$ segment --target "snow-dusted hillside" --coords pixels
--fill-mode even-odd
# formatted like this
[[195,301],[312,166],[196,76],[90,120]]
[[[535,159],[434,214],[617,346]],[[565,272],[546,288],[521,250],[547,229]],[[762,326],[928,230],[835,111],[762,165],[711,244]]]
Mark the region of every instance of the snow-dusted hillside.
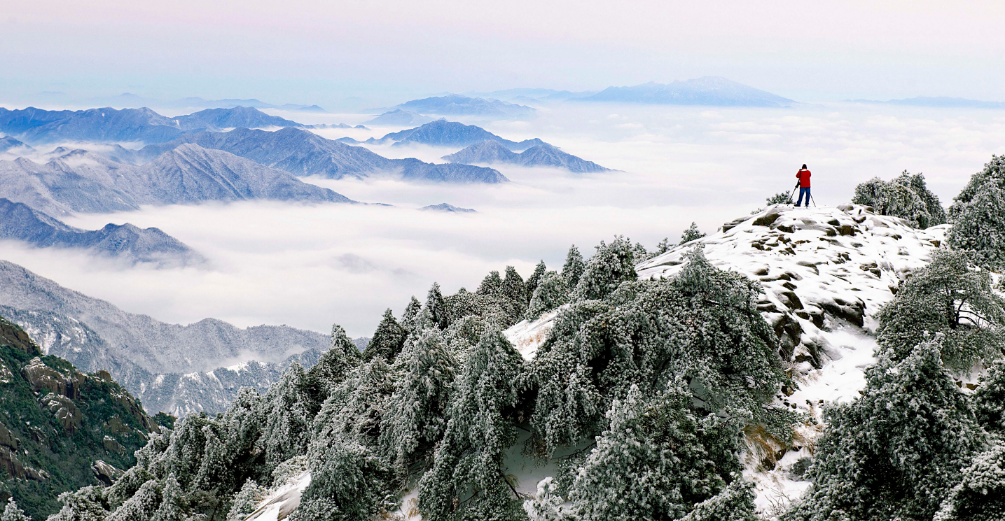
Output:
[[[946,228],[914,229],[898,218],[875,215],[860,205],[834,208],[797,208],[775,206],[724,225],[719,232],[675,248],[636,267],[640,278],[672,277],[682,268],[688,251],[701,246],[707,259],[715,266],[759,280],[765,292],[757,307],[780,337],[778,352],[799,387],[777,395],[777,402],[814,419],[797,429],[798,450],[787,450],[765,433],[755,433],[747,437],[746,476],[757,483],[759,511],[769,516],[800,495],[809,484],[792,474],[801,459],[811,455],[816,440],[822,432],[822,405],[854,399],[865,385],[864,369],[874,363],[876,312],[893,297],[901,281],[929,262],[932,252],[941,246]],[[548,334],[559,311],[553,311],[532,322],[522,321],[504,332],[525,359],[532,359]],[[278,512],[300,500],[297,488],[285,487],[265,500],[268,510]],[[527,465],[515,472],[522,493],[529,493],[544,469]]]

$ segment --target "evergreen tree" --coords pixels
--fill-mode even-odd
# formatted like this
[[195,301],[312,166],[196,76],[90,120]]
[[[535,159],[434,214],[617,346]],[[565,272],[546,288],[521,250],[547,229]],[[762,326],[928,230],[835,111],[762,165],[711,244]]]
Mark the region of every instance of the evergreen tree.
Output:
[[[569,493],[573,509],[582,521],[634,521],[638,519],[678,519],[688,514],[694,505],[717,495],[742,469],[736,455],[740,446],[739,427],[722,423],[714,413],[699,419],[689,410],[691,396],[683,382],[675,382],[665,391],[645,400],[637,386],[633,385],[624,401],[616,400],[608,414],[610,424],[578,473]],[[748,512],[753,510],[752,497],[748,497]]]
[[990,367],[985,375],[981,376],[980,382],[973,396],[974,407],[977,419],[983,428],[990,433],[1005,438],[1005,360],[999,359]]
[[49,517],[47,521],[105,521],[109,513],[104,507],[104,501],[101,488],[94,486],[88,486],[73,492],[65,492],[59,495],[58,499],[63,505],[59,512]]
[[253,480],[249,480],[245,482],[240,491],[235,494],[231,508],[226,518],[226,521],[244,521],[248,515],[255,511],[268,494],[268,489],[259,485]]
[[547,271],[546,263],[542,260],[537,264],[533,273],[527,280],[525,284],[526,288],[526,297],[528,306],[536,289]]
[[652,253],[650,258],[658,256],[663,254],[667,252],[671,249],[677,245],[670,241],[666,236],[658,244],[656,248]]
[[933,521],[999,521],[1005,519],[1005,441],[999,439],[991,448],[978,455],[969,466],[962,471],[962,480],[950,492],[948,497],[935,517]]
[[952,486],[961,481],[961,470],[984,444],[984,435],[977,423],[969,401],[942,366],[939,346],[932,342],[924,342],[900,362],[882,354],[876,365],[866,370],[866,387],[861,397],[851,404],[839,405],[825,410],[827,429],[817,444],[815,459],[808,473],[813,483],[801,502],[783,518],[790,521],[828,521],[834,519],[881,521],[897,519],[904,521],[930,521]]
[[401,375],[382,423],[379,444],[401,480],[407,476],[408,469],[418,457],[441,439],[446,422],[445,416],[457,363],[449,351],[440,332],[432,329],[425,331],[413,340],[409,340],[393,367]]
[[547,272],[542,278],[535,291],[527,311],[526,316],[527,320],[534,320],[544,313],[556,309],[569,301],[570,293],[565,281],[555,272]]
[[413,295],[402,315],[401,324],[408,332],[414,332],[416,328],[416,322],[423,306],[421,304]]
[[881,347],[897,360],[904,359],[917,344],[936,335],[941,335],[942,356],[948,366],[959,371],[968,370],[976,360],[991,360],[1001,355],[1005,349],[1005,301],[991,290],[991,279],[986,271],[976,271],[969,268],[966,258],[955,252],[935,251],[931,264],[915,273],[897,293],[896,297],[876,314],[881,322],[878,332],[878,340]]
[[538,482],[536,496],[532,499],[525,501],[523,507],[528,516],[529,521],[572,521],[574,515],[567,511],[563,504],[564,500],[557,492],[557,488],[552,477],[548,477]]
[[324,353],[313,367],[308,372],[310,383],[307,385],[316,385],[317,389],[313,391],[315,395],[314,399],[319,403],[326,399],[330,391],[339,385],[348,373],[362,362],[362,356],[359,350],[340,325],[334,324],[332,330],[329,350]]
[[165,481],[163,488],[161,503],[152,517],[149,521],[184,521],[190,517],[187,514],[187,504],[185,496],[178,482],[172,473]]
[[680,521],[757,521],[759,517],[755,514],[754,501],[755,496],[754,489],[754,484],[737,478],[723,491],[714,497],[699,504],[687,515],[683,517]]
[[[449,326],[448,315],[448,311],[438,283],[434,283],[428,292],[425,306],[423,312],[432,325],[441,329],[445,329]],[[498,276],[498,273],[494,272]]]
[[692,222],[689,228],[683,232],[679,244],[682,245],[698,239],[702,238],[707,235],[701,232],[700,232],[695,222]]
[[500,295],[504,297],[514,304],[516,313],[513,318],[515,322],[523,315],[526,309],[528,298],[526,285],[522,278],[513,266],[507,266],[505,272],[505,277],[502,282],[500,289]]
[[373,360],[376,357],[380,357],[391,364],[403,347],[405,340],[408,335],[408,331],[397,323],[390,308],[384,314],[382,319],[363,353],[363,359],[367,361]]
[[780,192],[770,197],[766,198],[766,204],[770,206],[778,204],[792,204],[791,192]]
[[947,241],[954,250],[961,251],[974,263],[983,267],[1000,271],[1005,268],[1005,156],[993,156],[991,162],[985,165],[984,170],[973,175],[968,184],[955,199],[950,211],[953,225],[947,234]]
[[394,496],[389,492],[391,474],[384,463],[363,445],[347,437],[336,436],[327,442],[327,446],[312,465],[311,481],[301,496],[300,505],[290,517],[291,521],[360,521],[378,518],[395,508]]
[[311,459],[316,458],[322,448],[327,446],[330,440],[340,437],[354,440],[367,446],[373,446],[380,434],[382,418],[387,409],[387,403],[395,389],[390,366],[379,357],[355,369],[333,392],[323,405],[313,422],[314,442],[311,447]]
[[278,464],[291,458],[305,453],[310,436],[310,426],[321,405],[310,395],[311,385],[306,373],[298,362],[294,362],[269,389],[263,404],[263,415],[264,419],[263,432],[258,445],[264,452],[270,471]]
[[491,271],[482,281],[475,292],[481,295],[500,295],[502,292],[502,288],[503,282],[498,271]]
[[927,188],[923,174],[911,175],[906,171],[888,183],[876,177],[856,187],[852,203],[871,206],[877,214],[899,217],[920,229],[946,223],[946,214],[937,196]]
[[161,502],[162,486],[158,481],[148,481],[129,499],[107,517],[107,521],[150,521]]
[[9,497],[3,512],[0,516],[0,521],[31,521],[29,517],[19,508],[13,498],[14,497]]
[[471,519],[515,519],[523,516],[515,492],[505,476],[503,455],[516,439],[514,416],[518,395],[515,385],[521,369],[522,358],[499,330],[489,330],[483,334],[477,346],[470,352],[458,377],[447,415],[448,420],[444,438],[435,451],[433,466],[420,480],[418,506],[429,521]]
[[565,281],[570,291],[574,290],[578,284],[581,277],[585,269],[585,264],[582,256],[576,246],[572,245],[567,254],[566,260],[561,273],[562,277]]
[[573,294],[574,300],[602,299],[611,293],[623,282],[636,280],[638,276],[634,269],[635,261],[634,250],[630,241],[622,237],[617,237],[608,245],[603,242],[597,247],[597,251],[587,264]]

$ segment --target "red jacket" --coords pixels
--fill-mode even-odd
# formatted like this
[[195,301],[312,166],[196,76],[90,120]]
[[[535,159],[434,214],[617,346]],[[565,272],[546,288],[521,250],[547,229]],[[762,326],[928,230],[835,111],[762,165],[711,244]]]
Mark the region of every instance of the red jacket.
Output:
[[811,172],[805,169],[801,169],[795,176],[800,180],[800,187],[804,188],[808,188],[811,186],[810,183]]

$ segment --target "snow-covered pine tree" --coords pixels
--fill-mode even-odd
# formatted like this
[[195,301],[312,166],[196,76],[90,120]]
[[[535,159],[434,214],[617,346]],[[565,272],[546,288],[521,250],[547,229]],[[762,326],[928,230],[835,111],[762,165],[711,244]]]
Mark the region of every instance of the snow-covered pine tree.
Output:
[[667,252],[675,246],[677,245],[669,240],[668,237],[664,237],[657,245],[655,249],[651,254],[651,258],[661,255]]
[[556,485],[552,477],[548,477],[537,483],[537,491],[534,498],[524,501],[523,507],[530,521],[572,521],[575,517],[564,505],[564,499],[558,494]]
[[290,517],[290,521],[361,521],[379,518],[395,507],[394,496],[390,493],[391,473],[384,462],[365,446],[351,437],[335,436],[326,441],[326,446],[312,463],[311,482],[301,495],[300,505]]
[[954,200],[954,204],[950,208],[950,214],[953,225],[947,234],[947,241],[954,250],[961,251],[974,263],[983,267],[999,271],[1005,270],[1005,156],[993,156],[991,162],[987,163],[983,171],[974,174],[968,184]]
[[692,222],[689,228],[683,232],[679,244],[682,245],[701,238],[705,237],[707,234],[700,232],[695,222]]
[[954,485],[961,481],[961,470],[984,445],[985,435],[978,425],[968,398],[944,369],[940,356],[940,346],[929,340],[918,346],[899,362],[883,353],[875,365],[866,370],[866,387],[857,401],[825,409],[827,428],[823,437],[817,442],[815,459],[808,473],[813,484],[797,505],[783,517],[786,521],[875,520],[930,521]]
[[570,292],[565,282],[558,273],[552,271],[544,274],[541,279],[535,290],[526,314],[527,320],[534,320],[544,313],[556,309],[569,301],[570,296]]
[[766,204],[769,206],[779,204],[792,204],[793,202],[791,198],[791,192],[781,192],[767,198],[766,199]]
[[449,351],[440,331],[431,329],[423,332],[416,338],[410,338],[401,354],[395,362],[394,369],[400,375],[381,425],[379,444],[382,451],[401,481],[408,477],[410,468],[421,455],[431,450],[434,444],[441,439],[446,422],[445,416],[457,363]]
[[680,521],[756,521],[760,518],[756,515],[754,505],[754,484],[740,479],[735,479],[727,488],[715,496],[699,504],[687,515],[683,517]]
[[516,313],[513,319],[515,323],[525,313],[528,299],[527,288],[525,283],[520,275],[513,266],[507,266],[505,270],[505,275],[500,290],[500,295],[509,300],[514,305]]
[[611,293],[623,282],[636,280],[638,276],[634,269],[635,257],[633,246],[630,240],[617,236],[609,245],[602,241],[586,266],[573,293],[573,300],[581,300],[602,299]]
[[156,511],[161,503],[162,490],[163,486],[158,481],[152,480],[145,483],[141,487],[131,498],[126,501],[107,517],[107,521],[150,521]]
[[408,335],[408,331],[403,327],[399,325],[390,308],[385,311],[382,319],[363,353],[363,359],[368,361],[378,357],[382,358],[389,363],[393,363],[394,360],[403,347],[405,340]]
[[[449,325],[448,312],[439,284],[434,282],[427,295],[426,303],[423,308],[422,312],[432,324],[430,324],[441,329],[445,329]],[[498,272],[493,272],[495,273],[498,279]]]
[[946,214],[937,196],[928,189],[923,174],[912,175],[905,171],[888,183],[877,177],[856,186],[852,203],[871,206],[877,214],[899,217],[920,229],[946,223]]
[[585,264],[581,254],[575,245],[571,245],[569,250],[561,273],[562,277],[565,281],[570,291],[574,290],[578,284],[581,277],[585,269]]
[[244,521],[248,515],[255,511],[268,494],[268,489],[259,485],[253,480],[247,480],[238,492],[234,495],[231,508],[227,514],[226,521]]
[[159,506],[149,521],[185,521],[190,518],[188,514],[188,506],[184,492],[172,473],[165,480],[162,491],[162,498]]
[[540,283],[547,270],[547,266],[542,259],[536,266],[534,271],[531,276],[527,279],[525,284],[526,288],[526,294],[527,304],[529,304],[534,292]]
[[0,516],[0,521],[31,521],[29,517],[19,508],[13,498],[12,496],[8,500],[3,512]]
[[894,299],[880,310],[877,317],[881,322],[878,332],[878,341],[882,350],[887,351],[897,360],[904,359],[917,344],[936,335],[941,335],[942,358],[948,366],[957,371],[968,370],[976,360],[990,361],[1005,353],[1005,301],[992,290],[990,277],[986,271],[970,269],[966,258],[959,253],[941,250],[933,253],[932,263],[912,275],[897,293]]
[[311,382],[303,368],[295,361],[270,388],[264,399],[262,411],[264,422],[262,435],[257,445],[264,451],[269,473],[277,465],[291,458],[305,453],[310,436],[312,422],[321,405],[312,395]]
[[340,437],[354,440],[368,447],[374,447],[381,430],[382,417],[386,412],[388,402],[394,390],[394,383],[391,368],[382,358],[376,358],[353,370],[333,391],[323,405],[313,421],[313,440],[309,460],[315,460],[319,453],[333,439]]
[[[104,489],[104,495],[105,501],[109,509],[113,510],[119,506],[135,494],[145,482],[156,479],[156,477],[146,470],[144,463],[138,462],[135,466],[129,469],[117,480],[110,486]],[[148,447],[152,443],[148,441],[148,445],[136,452],[139,453]]]
[[468,355],[455,386],[448,410],[446,433],[435,451],[433,466],[419,482],[418,506],[428,521],[465,520],[510,520],[524,517],[517,495],[505,476],[503,455],[516,439],[514,417],[518,396],[515,384],[521,370],[522,358],[499,330],[491,329],[483,334],[479,342]]
[[634,258],[636,262],[640,262],[651,257],[645,246],[640,242],[636,242],[633,247]]
[[60,511],[50,516],[46,521],[105,521],[110,513],[105,509],[104,500],[101,488],[96,486],[88,486],[72,492],[65,492],[59,495],[58,499],[62,504]]
[[981,377],[978,386],[973,396],[974,407],[977,419],[983,428],[990,433],[1000,436],[1005,440],[1005,360],[999,359],[990,366],[986,374]]
[[317,386],[314,398],[318,403],[323,402],[331,391],[340,384],[351,370],[359,366],[362,362],[362,354],[340,325],[334,324],[332,329],[329,350],[322,354],[318,361],[308,372],[308,377],[311,385]]
[[502,279],[498,271],[491,271],[482,281],[475,292],[481,295],[497,295],[501,293],[502,289]]
[[402,315],[400,325],[410,333],[415,331],[416,325],[416,321],[421,311],[422,307],[421,302],[413,296],[412,296]]
[[997,439],[989,449],[977,455],[969,466],[962,471],[962,481],[952,489],[933,521],[999,521],[1005,519],[1005,440]]
[[[572,509],[581,521],[634,521],[638,519],[678,519],[688,514],[695,505],[715,496],[733,480],[738,478],[742,468],[736,455],[740,446],[740,426],[723,423],[714,413],[700,418],[690,410],[691,396],[685,383],[679,380],[647,400],[634,384],[624,400],[615,400],[608,414],[610,426],[602,435],[580,470],[569,492]],[[752,496],[746,496],[748,512],[753,510]]]

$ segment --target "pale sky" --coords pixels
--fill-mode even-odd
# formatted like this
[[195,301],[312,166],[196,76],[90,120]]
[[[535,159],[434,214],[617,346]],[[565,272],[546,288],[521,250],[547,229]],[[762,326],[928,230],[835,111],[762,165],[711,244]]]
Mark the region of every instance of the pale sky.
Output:
[[587,90],[652,81],[667,82],[709,75],[722,76],[801,101],[821,101],[859,98],[882,99],[938,95],[1005,101],[1005,30],[1005,1],[876,1],[817,2],[805,0],[762,2],[724,0],[619,2],[515,0],[510,2],[385,0],[381,1],[129,1],[0,0],[0,103],[12,104],[37,98],[40,91],[56,91],[78,96],[105,96],[128,92],[155,98],[256,98],[275,103],[315,103],[336,108],[352,96],[377,104],[394,104],[420,95],[526,87]]

